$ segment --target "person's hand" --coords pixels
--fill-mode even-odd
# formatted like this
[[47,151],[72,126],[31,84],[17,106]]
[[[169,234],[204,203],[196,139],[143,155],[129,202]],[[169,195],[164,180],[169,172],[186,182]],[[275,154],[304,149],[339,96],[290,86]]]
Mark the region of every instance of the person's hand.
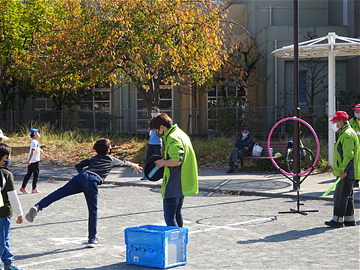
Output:
[[165,166],[166,161],[164,159],[160,159],[155,161],[154,160],[154,164],[159,168],[163,168],[161,167]]
[[246,149],[250,149],[248,147],[244,147]]
[[133,163],[131,167],[134,169],[134,174],[136,171],[137,175],[139,172],[142,172],[142,168],[139,164]]
[[28,167],[31,163],[31,162],[30,159],[27,163]]
[[342,179],[346,177],[347,173],[343,172],[340,172],[339,175],[340,178]]
[[21,224],[22,223],[24,219],[23,215],[20,216],[19,215],[16,221],[16,223]]

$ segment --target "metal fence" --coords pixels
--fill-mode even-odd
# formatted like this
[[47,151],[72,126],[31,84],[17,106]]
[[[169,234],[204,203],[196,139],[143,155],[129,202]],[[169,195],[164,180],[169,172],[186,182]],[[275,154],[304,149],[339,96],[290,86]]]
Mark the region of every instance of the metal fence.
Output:
[[[1,113],[0,123],[2,128],[6,128],[17,129],[21,126],[29,126],[31,122],[41,125],[44,123],[49,123],[59,130],[71,130],[75,129],[108,133],[127,134],[143,134],[147,132],[148,113],[145,109],[141,110],[128,110],[92,111],[64,110],[62,111],[44,110],[40,111],[7,111]],[[270,130],[276,122],[284,118],[292,115],[292,107],[245,107],[219,108],[214,106],[207,108],[197,108],[173,109],[166,111],[169,115],[183,130],[192,135],[207,135],[211,134],[216,135],[231,135],[239,133],[243,126],[247,126],[253,135],[259,137],[266,137]],[[314,106],[310,111],[308,107],[301,108],[301,118],[309,123],[315,130],[319,137],[327,137],[328,131],[328,119],[326,110],[326,106]],[[288,121],[278,126],[274,132],[274,136],[280,135],[281,136],[292,135],[292,121]]]

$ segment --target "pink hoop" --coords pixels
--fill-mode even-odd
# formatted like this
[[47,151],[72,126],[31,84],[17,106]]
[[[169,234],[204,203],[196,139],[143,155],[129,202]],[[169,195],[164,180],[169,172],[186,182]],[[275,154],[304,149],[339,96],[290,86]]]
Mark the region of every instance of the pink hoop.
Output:
[[[319,141],[317,135],[312,127],[305,121],[296,117],[288,117],[281,120],[274,125],[269,134],[267,144],[269,157],[276,168],[281,172],[286,175],[293,176],[299,176],[307,174],[316,164],[318,160],[320,151],[320,146]],[[311,131],[315,138],[317,145],[317,152],[316,157],[312,166],[306,171],[302,173],[296,174],[291,173],[287,172],[280,168],[274,160],[271,154],[270,149],[270,139],[275,128],[281,123],[287,121],[287,120],[298,121],[302,123],[308,127]]]

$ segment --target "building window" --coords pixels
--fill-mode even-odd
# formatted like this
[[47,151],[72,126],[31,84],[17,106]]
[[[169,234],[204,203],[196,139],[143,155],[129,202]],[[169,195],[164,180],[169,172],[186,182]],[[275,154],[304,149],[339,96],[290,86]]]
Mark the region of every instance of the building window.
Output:
[[110,85],[107,87],[101,88],[95,87],[97,86],[94,87],[92,92],[84,96],[81,100],[78,105],[78,109],[81,110],[88,110],[93,111],[91,110],[106,111],[110,111],[110,98],[111,90]]
[[54,107],[54,103],[52,99],[50,98],[38,98],[34,99],[34,110],[52,110]]
[[225,86],[219,87],[220,86],[215,86],[210,90],[207,93],[208,114],[207,120],[208,126],[208,132],[211,132],[217,129],[216,124],[215,125],[213,120],[212,122],[212,116],[214,116],[214,111],[210,113],[211,107],[215,106],[218,101],[225,98],[226,97],[237,97],[238,95],[239,90],[237,86],[227,85],[229,86]]
[[[160,112],[161,112],[168,114],[172,119],[173,103],[173,87],[168,85],[161,85],[160,88],[160,95],[159,106]],[[141,96],[140,96],[137,91],[136,104],[136,115],[137,131],[147,131],[148,129],[148,123],[149,119],[147,109],[145,105]],[[146,93],[150,95],[149,91]]]
[[93,91],[82,97],[77,106],[77,123],[78,127],[82,129],[99,130],[112,130],[114,126],[110,105],[111,103],[111,89],[110,85],[101,88],[95,85],[92,90]]

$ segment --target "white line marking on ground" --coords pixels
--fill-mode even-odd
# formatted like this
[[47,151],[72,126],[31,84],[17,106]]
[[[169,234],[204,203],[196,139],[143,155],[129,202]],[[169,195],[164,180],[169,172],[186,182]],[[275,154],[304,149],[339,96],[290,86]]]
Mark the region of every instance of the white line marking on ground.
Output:
[[189,234],[199,233],[208,231],[213,230],[223,229],[236,230],[246,231],[246,229],[237,228],[233,228],[230,226],[236,226],[246,224],[253,223],[261,221],[269,221],[276,220],[276,217],[266,217],[268,218],[264,218],[247,221],[236,223],[219,226],[215,225],[203,224],[196,224],[196,226],[201,226],[210,227],[203,230],[190,231]]
[[[226,179],[228,180],[225,180],[217,186],[216,185],[215,189],[218,189],[228,183],[231,179]],[[205,196],[210,196],[215,192],[210,192]]]
[[[107,253],[110,251],[107,249],[103,249],[99,250],[97,247],[97,251],[94,251],[90,253],[81,253],[68,257],[61,258],[50,260],[39,262],[37,262],[20,266],[18,267],[23,268],[36,265],[44,264],[58,261],[67,260],[67,261],[73,259],[85,256],[92,256],[97,253]],[[126,249],[126,247],[121,250],[121,251],[125,251]]]

